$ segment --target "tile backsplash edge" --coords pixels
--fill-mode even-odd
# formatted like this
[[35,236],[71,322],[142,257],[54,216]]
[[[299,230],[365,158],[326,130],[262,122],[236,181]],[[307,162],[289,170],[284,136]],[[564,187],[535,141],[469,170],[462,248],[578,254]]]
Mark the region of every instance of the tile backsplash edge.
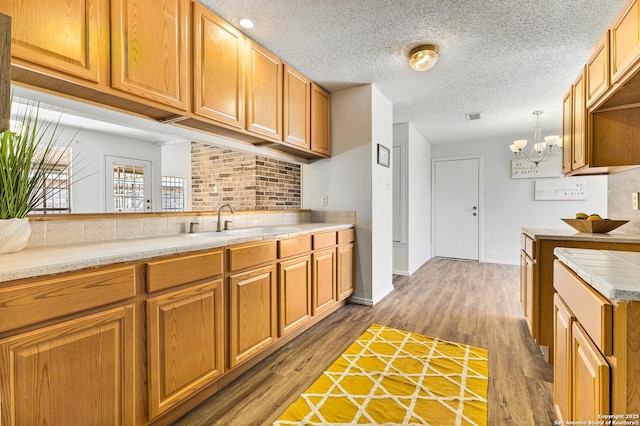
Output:
[[[79,220],[60,220],[30,221],[32,232],[27,247],[43,247],[77,243],[115,241],[136,238],[174,235],[188,232],[191,223],[195,223],[196,232],[215,231],[217,226],[217,214],[213,213],[209,215],[200,213],[190,216],[186,215],[175,216],[119,218],[106,218]],[[221,216],[221,221],[233,221],[233,228],[239,228],[258,226],[289,225],[300,223],[320,222],[335,223],[355,223],[355,211],[307,211],[282,211],[247,213],[232,215],[226,212]]]

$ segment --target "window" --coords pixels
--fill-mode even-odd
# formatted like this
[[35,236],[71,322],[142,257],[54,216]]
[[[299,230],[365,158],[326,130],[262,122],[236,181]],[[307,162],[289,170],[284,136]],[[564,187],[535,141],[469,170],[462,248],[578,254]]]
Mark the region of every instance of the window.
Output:
[[70,187],[70,176],[68,162],[69,154],[66,152],[57,165],[50,174],[43,176],[38,193],[38,203],[32,212],[38,214],[65,214],[71,212],[70,201],[71,194]]
[[184,178],[176,177],[162,176],[162,196],[161,200],[162,206],[162,211],[184,211],[184,201],[185,197],[184,190]]
[[106,166],[106,202],[105,206],[107,212],[142,212],[151,210],[152,206],[151,199],[151,176],[152,162],[145,160],[139,160],[119,157],[105,156]]

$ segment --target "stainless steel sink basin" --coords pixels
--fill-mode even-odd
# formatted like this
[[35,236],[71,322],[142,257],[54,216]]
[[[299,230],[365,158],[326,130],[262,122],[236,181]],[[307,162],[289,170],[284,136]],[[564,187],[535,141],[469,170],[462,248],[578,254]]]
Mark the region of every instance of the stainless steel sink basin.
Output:
[[191,234],[186,234],[195,237],[219,237],[241,235],[254,235],[258,236],[263,235],[273,235],[286,234],[300,232],[301,228],[285,226],[261,226],[257,227],[241,228],[238,229],[226,230],[219,232],[206,232]]

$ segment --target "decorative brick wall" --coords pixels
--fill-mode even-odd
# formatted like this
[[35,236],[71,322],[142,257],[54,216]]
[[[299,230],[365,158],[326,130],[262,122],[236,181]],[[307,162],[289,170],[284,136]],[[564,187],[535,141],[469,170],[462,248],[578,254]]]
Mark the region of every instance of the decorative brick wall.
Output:
[[199,143],[193,142],[191,146],[192,170],[192,207],[194,211],[214,210],[224,203],[230,203],[235,210],[280,210],[301,208],[301,173],[300,166],[295,164]]
[[301,173],[299,165],[294,164],[279,160],[275,160],[265,157],[256,157],[256,203],[255,210],[299,209],[301,205]]

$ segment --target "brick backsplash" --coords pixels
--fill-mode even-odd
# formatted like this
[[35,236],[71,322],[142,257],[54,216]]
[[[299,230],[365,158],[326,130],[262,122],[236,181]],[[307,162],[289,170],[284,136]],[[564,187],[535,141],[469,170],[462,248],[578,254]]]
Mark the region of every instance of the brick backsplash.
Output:
[[[299,209],[301,205],[301,171],[299,165],[283,161],[193,142],[191,146],[192,170],[192,208],[196,211],[214,210],[224,203],[229,203],[237,210],[272,210]],[[214,192],[217,185],[217,193]]]

